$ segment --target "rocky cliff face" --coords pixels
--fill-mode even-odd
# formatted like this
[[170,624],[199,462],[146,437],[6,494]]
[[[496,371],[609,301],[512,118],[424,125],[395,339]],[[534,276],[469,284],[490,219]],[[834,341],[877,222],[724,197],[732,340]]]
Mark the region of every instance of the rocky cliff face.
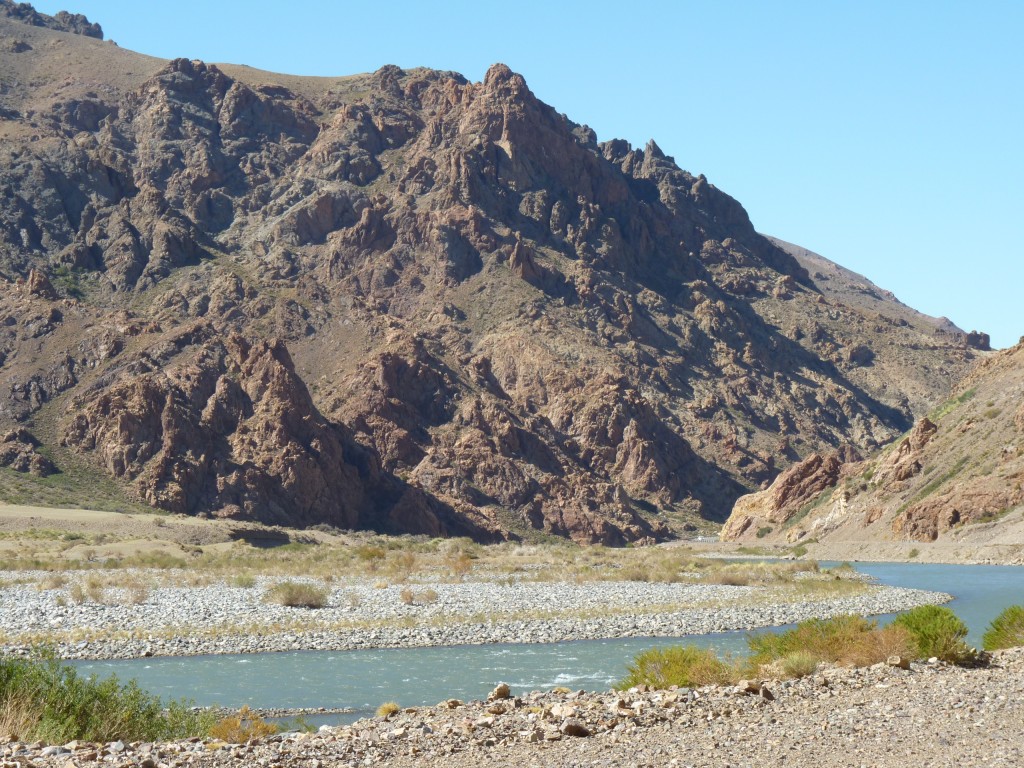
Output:
[[1000,529],[1021,528],[1024,507],[1024,343],[982,361],[947,402],[917,422],[911,431],[868,460],[812,457],[780,475],[767,491],[739,498],[723,531],[724,539],[746,540],[758,534],[766,541],[867,541],[908,540],[928,543],[939,540],[972,541],[986,537],[998,540]]
[[0,51],[0,67],[16,75],[0,94],[0,272],[7,281],[0,337],[0,419],[28,426],[57,457],[83,458],[153,505],[185,512],[491,536],[545,532],[617,544],[725,518],[737,497],[805,455],[848,443],[868,451],[886,442],[947,392],[976,354],[967,339],[877,293],[867,305],[831,288],[832,275],[803,266],[806,255],[757,235],[741,205],[701,177],[683,171],[652,142],[641,150],[621,141],[604,142],[535,98],[521,76],[498,64],[477,84],[452,73],[385,67],[369,76],[303,79],[187,60],[159,61],[53,27],[0,18],[0,32],[15,43]]

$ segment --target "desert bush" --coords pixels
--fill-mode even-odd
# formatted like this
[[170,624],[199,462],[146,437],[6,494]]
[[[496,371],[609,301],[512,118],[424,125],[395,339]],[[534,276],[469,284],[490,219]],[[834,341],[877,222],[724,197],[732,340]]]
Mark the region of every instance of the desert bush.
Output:
[[273,735],[279,731],[279,727],[273,723],[269,723],[261,717],[253,713],[248,706],[244,706],[235,714],[222,718],[210,728],[209,735],[213,738],[231,744],[243,744],[253,739],[262,738]]
[[709,573],[706,578],[707,583],[732,586],[749,586],[753,580],[750,573],[744,570],[735,570],[721,569]]
[[64,587],[67,583],[67,579],[62,574],[56,573],[50,573],[43,578],[37,585],[38,591],[43,591],[57,589]]
[[738,668],[733,664],[718,658],[713,651],[690,645],[648,649],[636,655],[633,663],[627,667],[628,675],[615,687],[625,689],[642,684],[657,688],[667,688],[671,686],[696,687],[712,684],[726,684],[736,682],[739,677]]
[[448,568],[455,580],[460,581],[471,572],[473,563],[470,554],[465,551],[450,552],[444,562],[446,568]]
[[185,701],[175,701],[165,705],[160,699],[141,690],[133,680],[123,685],[114,677],[99,680],[80,676],[75,670],[52,657],[33,659],[0,658],[0,730],[11,733],[23,741],[38,740],[60,745],[75,739],[97,742],[122,741],[149,741],[206,735],[213,718],[208,712],[193,710]]
[[407,605],[412,605],[415,601],[415,596],[413,591],[410,587],[406,587],[401,590],[400,594],[400,598],[401,602]]
[[1014,605],[1006,608],[990,623],[983,636],[983,648],[988,651],[1014,647],[1024,646],[1024,606]]
[[915,608],[900,615],[894,621],[892,625],[905,628],[912,636],[916,646],[916,654],[918,658],[935,658],[955,664],[970,664],[976,658],[964,641],[969,628],[958,618],[952,610],[944,606],[926,605]]
[[376,716],[386,718],[400,711],[401,707],[394,701],[383,703],[376,709]]
[[794,651],[778,661],[777,664],[780,676],[786,679],[800,678],[805,677],[815,672],[820,661],[814,654],[806,651]]
[[233,576],[228,580],[229,585],[234,587],[248,589],[254,587],[256,583],[256,580],[254,576],[250,574],[241,573]]
[[427,604],[436,602],[438,598],[437,592],[433,588],[429,588],[420,593],[419,598],[422,603]]
[[780,633],[763,633],[749,636],[748,643],[751,653],[751,664],[755,667],[777,664],[785,665],[785,660],[802,653],[819,661],[854,666],[864,666],[882,661],[894,654],[906,655],[913,647],[908,635],[901,630],[879,629],[875,621],[852,615],[844,615],[826,619],[812,619],[801,622],[793,629]]
[[316,585],[304,582],[295,582],[289,581],[276,584],[267,591],[266,601],[277,603],[284,606],[293,607],[313,608],[317,609],[322,608],[327,604],[329,595],[327,590]]

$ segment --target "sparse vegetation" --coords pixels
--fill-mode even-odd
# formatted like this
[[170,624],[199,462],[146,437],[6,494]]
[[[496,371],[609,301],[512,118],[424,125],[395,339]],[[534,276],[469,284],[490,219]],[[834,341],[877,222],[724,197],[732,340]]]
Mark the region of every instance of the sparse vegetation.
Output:
[[770,526],[764,526],[757,529],[756,534],[756,538],[763,538],[773,532],[773,528]]
[[376,710],[376,714],[378,717],[387,718],[401,711],[400,705],[393,701],[389,701],[381,704]]
[[252,712],[248,706],[243,706],[237,713],[224,717],[212,726],[208,732],[211,737],[227,743],[236,744],[245,743],[253,739],[262,738],[279,732],[279,728],[276,724],[268,722],[263,718]]
[[617,687],[622,688],[643,684],[658,688],[731,683],[742,677],[771,675],[786,678],[800,677],[813,673],[822,662],[850,666],[867,666],[883,661],[894,655],[911,657],[917,647],[912,631],[900,626],[879,627],[876,621],[852,615],[825,619],[812,619],[800,623],[793,629],[780,633],[766,632],[748,636],[750,655],[744,660],[720,660],[713,652],[690,645],[651,649],[638,654],[628,668],[629,674]]
[[961,405],[971,400],[976,395],[976,388],[972,388],[967,390],[958,396],[948,400],[927,416],[930,420],[937,423],[938,421]]
[[1024,646],[1024,605],[1014,605],[1006,608],[990,623],[983,636],[982,642],[984,650],[989,651],[1020,646]]
[[325,589],[316,585],[305,582],[288,581],[279,583],[270,588],[266,595],[266,600],[285,606],[315,609],[323,608],[328,602],[329,592]]

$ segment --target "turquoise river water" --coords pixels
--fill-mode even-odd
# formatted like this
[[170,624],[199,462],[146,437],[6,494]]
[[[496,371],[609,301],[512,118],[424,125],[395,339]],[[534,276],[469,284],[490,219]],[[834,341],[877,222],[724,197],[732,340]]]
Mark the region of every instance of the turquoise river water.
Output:
[[[84,673],[105,676],[113,673],[123,680],[135,678],[143,689],[164,697],[192,699],[196,704],[228,707],[303,708],[326,707],[351,709],[351,714],[308,719],[311,724],[346,722],[371,714],[380,703],[394,700],[405,706],[431,705],[448,698],[481,699],[499,681],[508,682],[514,691],[541,690],[563,685],[574,689],[605,690],[625,675],[626,666],[636,653],[651,647],[687,641],[723,652],[742,653],[746,647],[746,631],[679,638],[636,638],[540,644],[513,644],[320,652],[300,652],[76,662],[75,666]],[[956,598],[949,604],[970,627],[969,643],[977,645],[987,624],[1007,605],[1024,603],[1024,568],[1012,566],[973,566],[897,563],[857,563],[856,568],[886,584],[947,592]]]

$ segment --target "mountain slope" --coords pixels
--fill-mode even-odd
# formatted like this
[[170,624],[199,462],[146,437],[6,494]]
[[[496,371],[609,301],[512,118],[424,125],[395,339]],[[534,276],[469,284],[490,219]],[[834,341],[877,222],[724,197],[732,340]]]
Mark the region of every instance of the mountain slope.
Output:
[[868,451],[890,439],[946,392],[975,356],[969,339],[884,298],[867,307],[833,298],[791,253],[756,233],[742,207],[703,178],[683,171],[652,142],[642,151],[622,141],[604,142],[535,98],[520,76],[497,64],[479,84],[452,73],[391,67],[349,78],[299,78],[184,60],[161,62],[92,38],[0,18],[4,80],[0,101],[0,265],[7,318],[0,334],[0,420],[27,426],[58,464],[83,463],[124,482],[129,495],[175,511],[492,537],[544,532],[616,544],[725,518],[737,497],[813,450],[850,443]]
[[856,461],[857,457],[817,456],[785,472],[765,491],[739,499],[723,533],[723,538],[794,542],[816,540],[823,544],[896,541],[1012,547],[1024,545],[1024,343],[982,360],[957,388],[952,398],[917,423],[911,431],[868,460]]

